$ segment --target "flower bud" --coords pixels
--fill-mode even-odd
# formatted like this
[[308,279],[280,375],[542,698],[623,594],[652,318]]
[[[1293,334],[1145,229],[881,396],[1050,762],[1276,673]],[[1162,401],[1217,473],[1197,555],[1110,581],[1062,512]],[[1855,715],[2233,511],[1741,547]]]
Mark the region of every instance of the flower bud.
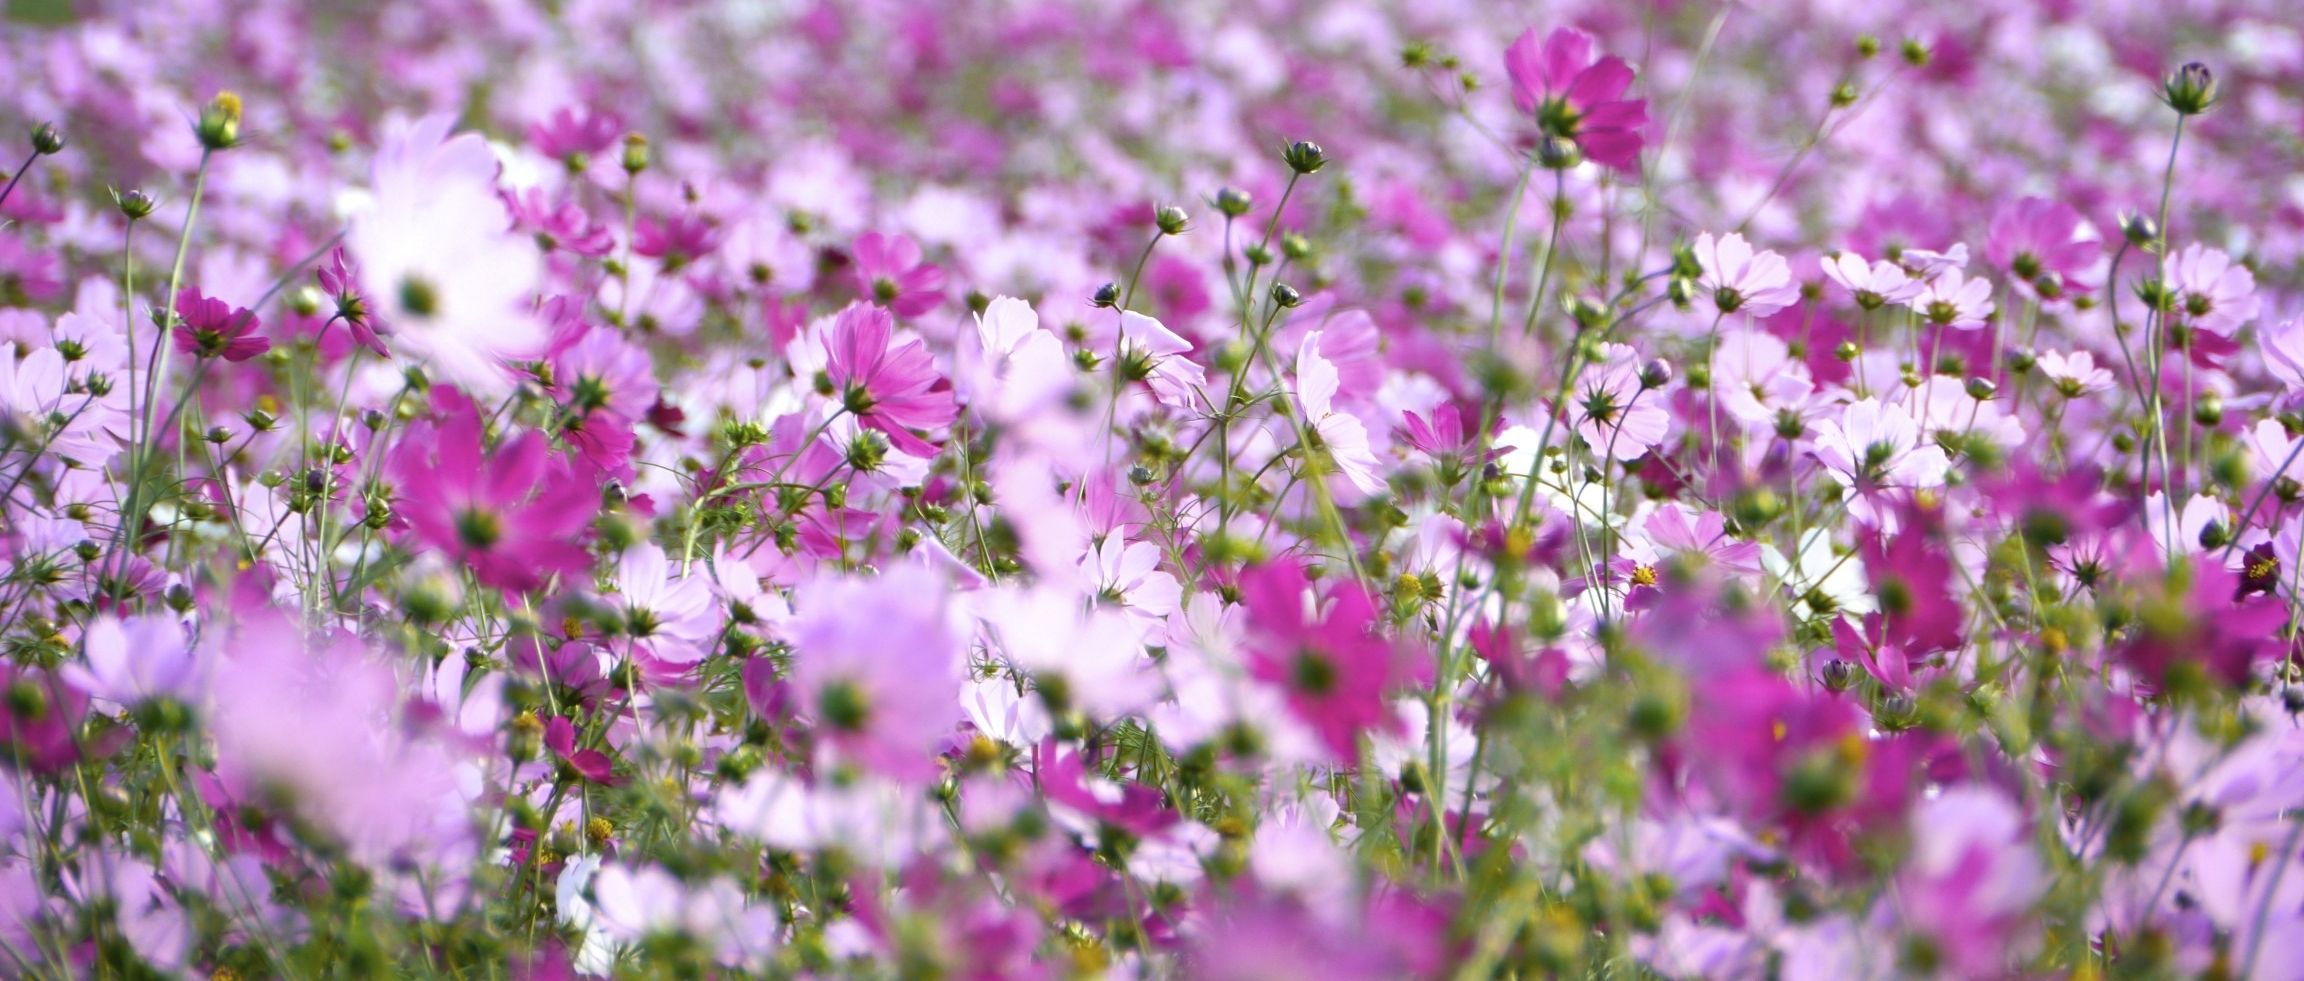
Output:
[[149,216],[156,208],[157,201],[143,190],[131,190],[116,197],[117,206],[124,216],[133,221]]
[[2010,349],[2008,356],[2010,370],[2019,373],[2025,373],[2031,371],[2037,364],[2037,356],[2030,348],[2018,347]]
[[639,133],[629,133],[624,137],[621,159],[621,167],[630,175],[635,175],[647,169],[650,163],[650,152],[648,140]]
[[2159,239],[2160,233],[2157,223],[2152,217],[2141,214],[2124,214],[2119,217],[2120,230],[2128,242],[2139,247],[2150,245]]
[[1829,101],[1833,108],[1846,108],[1854,104],[1859,96],[1859,91],[1853,82],[1843,82],[1833,90]]
[[1862,354],[1861,349],[1855,342],[1843,340],[1835,348],[1833,354],[1834,358],[1843,363],[1851,363]]
[[1850,662],[1837,657],[1825,663],[1820,673],[1820,680],[1827,689],[1834,692],[1845,692],[1853,688],[1859,679],[1855,666]]
[[1917,39],[1906,39],[1901,46],[1901,54],[1906,63],[1914,67],[1926,67],[1930,62],[1932,55],[1928,48]]
[[1541,140],[1536,149],[1536,160],[1543,168],[1553,170],[1564,170],[1575,166],[1582,162],[1583,156],[1581,149],[1573,139],[1549,134]]
[[1284,283],[1276,283],[1271,287],[1270,297],[1275,304],[1282,308],[1292,308],[1298,306],[1302,301],[1302,297],[1298,290]]
[[1247,213],[1252,205],[1252,198],[1249,193],[1234,187],[1226,187],[1218,190],[1213,203],[1219,212],[1231,218],[1237,218]]
[[1308,141],[1299,141],[1286,148],[1283,153],[1283,161],[1298,175],[1307,175],[1318,171],[1325,165],[1326,161],[1323,149],[1316,143]]
[[2205,427],[2213,427],[2219,425],[2222,421],[2224,413],[2221,397],[2211,390],[2202,394],[2194,404],[2192,413],[2194,421],[2199,425]]
[[2162,89],[2162,100],[2182,116],[2199,115],[2209,110],[2217,100],[2218,88],[2214,73],[2201,62],[2190,62],[2179,68],[2165,79]]
[[2230,529],[2220,520],[2210,520],[2201,530],[2198,535],[2198,544],[2204,549],[2212,549],[2221,548],[2231,543],[2233,535]]
[[239,144],[242,119],[242,100],[234,93],[227,90],[218,93],[202,111],[194,127],[196,137],[203,147],[211,152],[229,149]]
[[1098,308],[1112,308],[1117,306],[1121,299],[1121,290],[1117,283],[1107,282],[1098,288],[1091,298],[1091,303]]
[[1669,383],[1674,375],[1673,365],[1668,360],[1657,358],[1648,362],[1642,367],[1639,377],[1642,388],[1651,389],[1660,388]]
[[1305,236],[1299,233],[1290,232],[1282,235],[1281,240],[1282,257],[1292,262],[1300,262],[1310,257],[1313,249],[1311,241]]
[[1667,297],[1676,307],[1685,309],[1691,305],[1696,293],[1697,285],[1693,279],[1676,275],[1668,281]]
[[1861,58],[1869,59],[1876,56],[1881,49],[1881,43],[1878,37],[1874,35],[1867,34],[1858,36],[1856,42],[1856,50]]
[[32,128],[31,141],[35,153],[39,155],[55,155],[65,148],[66,142],[64,135],[53,123],[43,122]]
[[1172,236],[1183,234],[1188,223],[1188,215],[1179,207],[1170,205],[1161,207],[1156,211],[1155,220],[1156,226],[1163,235]]
[[1971,377],[1966,382],[1964,388],[1966,392],[1970,397],[1979,401],[1989,401],[1996,395],[1997,385],[1989,379],[1981,377]]

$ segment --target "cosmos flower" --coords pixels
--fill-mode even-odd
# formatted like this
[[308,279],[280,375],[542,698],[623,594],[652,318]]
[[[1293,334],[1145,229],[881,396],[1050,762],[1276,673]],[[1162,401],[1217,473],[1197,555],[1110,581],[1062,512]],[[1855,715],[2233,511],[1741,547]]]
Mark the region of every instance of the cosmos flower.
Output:
[[910,340],[892,348],[893,321],[886,309],[857,303],[842,310],[826,341],[827,357],[825,373],[841,408],[859,419],[863,425],[885,434],[895,447],[914,456],[933,457],[936,447],[913,433],[912,429],[934,430],[955,420],[959,412],[948,382],[938,373],[933,360],[919,340]]
[[2199,330],[2227,337],[2258,316],[2262,302],[2257,296],[2254,275],[2246,266],[2234,263],[2225,252],[2194,243],[2175,255],[2168,263],[2168,286],[2173,291],[2177,314]]
[[1306,335],[1298,350],[1296,402],[1306,425],[1318,437],[1317,445],[1326,449],[1337,470],[1363,494],[1376,495],[1387,491],[1381,465],[1374,455],[1365,426],[1355,416],[1333,409],[1333,402],[1339,383],[1335,366],[1321,355],[1319,346],[1324,332],[1314,331]]
[[887,309],[900,316],[917,317],[934,309],[941,303],[945,275],[938,266],[924,262],[920,246],[908,236],[869,232],[859,237],[852,247],[855,275],[865,301]]
[[1323,746],[1336,760],[1356,760],[1360,735],[1370,732],[1394,732],[1401,722],[1387,707],[1387,696],[1410,679],[1403,654],[1392,641],[1378,634],[1377,608],[1372,596],[1357,583],[1340,583],[1316,597],[1300,563],[1282,560],[1256,566],[1241,573],[1240,590],[1250,636],[1246,661],[1251,676],[1284,692],[1291,711],[1319,734]]
[[1619,56],[1596,56],[1596,41],[1590,34],[1571,28],[1558,28],[1540,42],[1534,30],[1526,31],[1505,50],[1505,61],[1515,104],[1522,113],[1535,117],[1544,134],[1574,140],[1586,158],[1625,173],[1638,169],[1642,142],[1641,129],[1647,123],[1646,101],[1622,98],[1632,82],[1633,71]]
[[203,296],[197,289],[185,288],[179,292],[175,304],[176,324],[173,334],[176,349],[183,354],[205,358],[220,358],[232,362],[244,362],[268,351],[272,345],[268,339],[255,335],[262,324],[252,311],[235,307],[221,300]]
[[533,310],[543,265],[534,243],[514,233],[511,215],[496,189],[497,159],[475,133],[449,137],[452,120],[443,115],[400,126],[378,151],[373,170],[372,204],[353,218],[346,244],[356,259],[368,313],[392,325],[401,351],[428,364],[445,378],[480,394],[499,394],[511,388],[505,361],[538,355],[548,335]]
[[1770,316],[1799,300],[1799,287],[1793,281],[1788,264],[1779,254],[1766,251],[1756,252],[1740,233],[1732,233],[1716,238],[1710,233],[1702,233],[1696,240],[1694,253],[1703,270],[1697,281],[1711,292],[1716,306],[1723,313],[1744,313],[1756,318]]
[[451,411],[444,422],[404,438],[390,458],[401,496],[394,507],[409,521],[413,538],[467,564],[481,582],[512,591],[534,589],[556,573],[572,572],[590,565],[590,556],[579,540],[597,509],[597,495],[553,459],[542,433],[525,432],[491,451],[483,445],[480,417],[468,404]]

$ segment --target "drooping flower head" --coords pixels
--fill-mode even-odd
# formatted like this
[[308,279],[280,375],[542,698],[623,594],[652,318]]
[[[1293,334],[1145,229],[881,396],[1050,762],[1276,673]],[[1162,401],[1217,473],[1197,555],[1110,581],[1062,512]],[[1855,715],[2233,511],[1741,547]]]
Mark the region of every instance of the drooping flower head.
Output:
[[1507,47],[1505,60],[1515,103],[1521,112],[1534,116],[1545,135],[1573,140],[1588,159],[1620,171],[1636,171],[1642,146],[1641,128],[1647,121],[1645,100],[1623,98],[1633,79],[1633,71],[1619,56],[1596,57],[1594,36],[1573,28],[1560,28],[1540,42],[1532,28]]
[[333,318],[344,322],[356,340],[380,356],[389,356],[382,338],[390,333],[389,326],[374,316],[361,289],[357,266],[342,246],[331,251],[328,263],[317,268],[317,276],[322,289],[335,306]]

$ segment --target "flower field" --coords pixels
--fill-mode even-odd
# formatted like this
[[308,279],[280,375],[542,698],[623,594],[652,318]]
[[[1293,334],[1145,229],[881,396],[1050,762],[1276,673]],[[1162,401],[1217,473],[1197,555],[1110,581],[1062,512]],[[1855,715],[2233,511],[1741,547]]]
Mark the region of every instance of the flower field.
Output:
[[1410,2],[1403,0],[9,0],[0,28],[0,977],[51,979],[1149,979],[2304,980],[2304,20],[2289,0]]

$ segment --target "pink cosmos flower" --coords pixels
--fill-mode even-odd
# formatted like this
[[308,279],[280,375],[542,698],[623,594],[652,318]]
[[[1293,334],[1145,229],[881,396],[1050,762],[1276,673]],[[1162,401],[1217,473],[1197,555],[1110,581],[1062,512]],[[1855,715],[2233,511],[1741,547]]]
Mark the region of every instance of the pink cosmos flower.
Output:
[[953,422],[959,411],[948,382],[939,375],[932,357],[918,339],[890,348],[893,320],[887,309],[854,303],[841,311],[826,341],[827,357],[825,370],[843,409],[858,418],[864,425],[885,434],[896,448],[917,457],[934,457],[936,446],[913,434],[912,429],[932,430]]
[[344,248],[339,247],[331,251],[329,262],[317,269],[317,276],[323,290],[335,305],[334,319],[342,320],[358,342],[380,356],[389,356],[382,337],[390,333],[389,327],[374,316],[361,290],[358,268]]
[[1885,259],[1868,264],[1862,257],[1851,252],[1843,252],[1821,259],[1822,271],[1835,282],[1849,291],[1860,307],[1870,311],[1889,304],[1901,304],[1910,301],[1922,291],[1924,285],[1912,280],[1902,267]]
[[549,117],[532,125],[528,132],[530,142],[539,152],[562,161],[572,170],[583,170],[590,157],[614,147],[623,133],[623,125],[615,116],[582,107],[564,106],[554,111]]
[[1646,101],[1622,98],[1633,80],[1633,72],[1619,56],[1596,57],[1594,36],[1573,28],[1559,28],[1540,43],[1531,28],[1506,48],[1505,61],[1517,108],[1535,117],[1544,134],[1574,140],[1588,159],[1620,171],[1636,171],[1642,146],[1641,128],[1647,123]]
[[412,431],[393,452],[390,465],[401,495],[396,509],[408,518],[414,538],[470,566],[481,582],[516,592],[534,589],[554,574],[578,571],[591,564],[580,535],[597,510],[597,495],[553,461],[542,434],[526,432],[489,452],[484,448],[479,416],[466,403],[430,432]]
[[1622,461],[1636,460],[1664,440],[1672,420],[1661,393],[1649,391],[1642,381],[1638,352],[1626,345],[1607,344],[1599,360],[1579,375],[1568,414],[1573,426],[1593,452]]
[[677,272],[697,259],[709,254],[718,247],[721,236],[717,224],[701,216],[683,214],[660,220],[651,218],[641,220],[635,230],[633,248],[638,254],[658,259],[665,272]]
[[1922,441],[1919,423],[1901,406],[1880,404],[1876,399],[1865,399],[1849,405],[1838,419],[1824,419],[1816,425],[1815,454],[1833,478],[1859,495],[1850,502],[1851,513],[1871,521],[1880,517],[1873,500],[1888,488],[1929,488],[1943,485],[1950,462],[1942,447]]
[[2096,366],[2091,353],[2077,350],[2069,355],[2047,350],[2036,355],[2036,368],[2063,397],[2070,399],[2111,390],[2115,383],[2115,378],[2109,370]]
[[672,576],[672,562],[661,547],[649,542],[628,547],[618,562],[612,603],[619,613],[633,654],[680,670],[694,665],[711,654],[720,624],[709,579],[701,575]]
[[924,781],[936,775],[935,748],[961,718],[962,641],[948,615],[949,586],[925,565],[901,562],[875,578],[825,576],[802,584],[795,592],[788,634],[792,643],[791,680],[804,706],[842,756],[872,771],[905,781]]
[[1984,279],[1967,279],[1959,268],[1948,268],[1939,273],[1910,303],[1930,323],[1939,326],[1971,331],[1985,326],[1996,307],[1991,284]]
[[1109,331],[1102,332],[1096,337],[1100,351],[1116,343],[1128,378],[1147,382],[1159,403],[1175,408],[1192,408],[1206,384],[1203,369],[1185,356],[1195,346],[1154,318],[1131,311],[1124,311],[1119,318],[1117,342]]
[[261,322],[252,311],[235,307],[224,301],[203,296],[197,289],[186,287],[176,297],[175,311],[178,322],[173,331],[175,346],[180,353],[203,358],[220,357],[229,362],[244,362],[269,350],[271,345],[268,339],[255,335]]
[[2261,331],[2258,336],[2267,370],[2284,385],[2290,397],[2304,391],[2304,318],[2291,318],[2272,329]]
[[1725,516],[1719,511],[1709,510],[1694,514],[1694,522],[1690,520],[1691,512],[1679,505],[1666,505],[1654,512],[1641,527],[1653,545],[1682,557],[1698,559],[1734,572],[1757,576],[1762,570],[1760,545],[1754,542],[1736,540],[1727,533]]
[[506,195],[505,200],[518,227],[533,234],[539,247],[545,251],[564,250],[579,256],[595,258],[607,255],[615,246],[615,237],[606,226],[596,221],[578,204],[572,200],[555,203],[544,188],[531,187]]
[[1387,487],[1364,426],[1356,416],[1333,410],[1332,403],[1339,386],[1338,370],[1320,354],[1321,330],[1306,334],[1299,348],[1297,360],[1297,403],[1305,424],[1317,435],[1319,444],[1327,449],[1337,468],[1363,495],[1383,494]]
[[620,784],[621,780],[613,775],[613,759],[609,754],[598,749],[577,749],[576,744],[577,733],[574,723],[567,717],[555,716],[545,720],[542,742],[560,764],[580,779],[590,783],[611,786]]
[[2178,314],[2197,329],[2228,338],[2241,326],[2257,318],[2261,308],[2253,274],[2247,267],[2234,263],[2225,252],[2194,243],[2169,260],[2168,285],[2175,295]]
[[1240,593],[1250,635],[1246,660],[1251,676],[1284,690],[1290,709],[1316,732],[1335,760],[1357,760],[1359,736],[1367,732],[1393,733],[1402,727],[1400,717],[1389,709],[1387,698],[1409,679],[1406,663],[1395,643],[1377,633],[1381,613],[1374,597],[1356,582],[1338,583],[1324,598],[1316,596],[1301,564],[1281,559],[1246,569],[1240,575]]
[[1711,290],[1716,305],[1723,314],[1742,312],[1754,317],[1767,317],[1799,301],[1799,287],[1793,281],[1787,262],[1777,252],[1756,252],[1740,233],[1730,233],[1716,239],[1710,232],[1698,235],[1694,251],[1703,271],[1697,282]]
[[2103,248],[2082,216],[2068,204],[2036,197],[2025,197],[2003,209],[1992,221],[1985,256],[1992,265],[2012,272],[2020,282],[2030,285],[2045,274],[2064,279],[2073,279],[2099,257]]
[[173,616],[138,615],[123,620],[107,614],[92,620],[83,636],[83,653],[87,665],[65,664],[58,673],[79,690],[122,707],[132,707],[163,698],[187,706],[198,706],[205,700],[208,670],[206,659],[197,654]]
[[485,141],[471,132],[450,138],[453,119],[437,116],[398,128],[379,149],[373,170],[374,203],[354,217],[346,244],[359,261],[360,283],[371,313],[394,325],[396,345],[454,382],[476,392],[496,393],[510,388],[504,360],[531,357],[543,347],[548,335],[532,309],[544,263],[533,242],[513,233],[511,215],[496,188],[497,160]]
[[933,310],[942,301],[945,276],[940,267],[923,262],[921,247],[909,237],[870,232],[858,237],[853,246],[854,271],[860,288],[867,302],[882,306],[902,316],[915,317]]
[[1925,945],[1939,978],[1988,979],[2005,977],[2037,947],[2037,926],[2027,914],[2051,886],[2051,876],[2035,852],[2031,827],[2015,803],[1987,785],[1955,787],[1915,807],[1910,823],[1914,833],[1910,856],[1895,882],[1896,909],[1908,935],[1907,945]]

